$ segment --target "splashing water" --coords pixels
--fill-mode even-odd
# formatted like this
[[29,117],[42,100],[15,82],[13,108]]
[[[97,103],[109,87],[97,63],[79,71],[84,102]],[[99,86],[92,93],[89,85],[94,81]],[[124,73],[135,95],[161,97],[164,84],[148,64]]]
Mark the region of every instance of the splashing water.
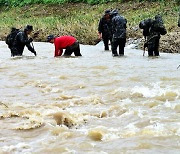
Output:
[[53,58],[53,45],[46,43],[34,43],[38,55],[35,58],[29,51],[25,50],[23,57],[10,58],[10,52],[5,43],[0,41],[0,50],[1,54],[0,61],[0,132],[0,153],[83,153],[109,153],[113,154],[126,153],[180,153],[180,74],[180,70],[176,68],[179,64],[180,55],[176,54],[169,54],[161,53],[159,58],[142,57],[143,51],[125,47],[125,57],[112,57],[110,51],[102,51],[103,47],[102,42],[96,46],[81,45],[81,49],[83,57],[77,58],[72,57],[68,58]]

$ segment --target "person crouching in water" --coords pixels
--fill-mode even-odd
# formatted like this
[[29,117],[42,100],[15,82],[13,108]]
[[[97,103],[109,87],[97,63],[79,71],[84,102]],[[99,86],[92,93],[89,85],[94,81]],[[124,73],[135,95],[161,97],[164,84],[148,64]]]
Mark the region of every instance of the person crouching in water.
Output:
[[27,47],[29,51],[31,51],[36,57],[36,52],[34,48],[32,47],[30,43],[34,40],[32,38],[28,38],[28,34],[29,35],[31,34],[33,30],[33,26],[29,25],[27,25],[24,29],[24,31],[22,31],[18,32],[18,33],[15,38],[12,49],[11,50],[11,56],[22,56],[24,49],[25,45]]
[[127,21],[124,17],[119,15],[118,10],[114,10],[111,12],[112,20],[112,56],[118,56],[117,49],[119,45],[119,56],[124,56],[124,50],[126,42],[126,31],[127,25],[126,27]]
[[75,56],[82,56],[80,52],[80,47],[79,43],[76,38],[75,38],[72,36],[64,36],[56,37],[53,35],[49,35],[47,38],[47,42],[49,42],[53,44],[54,44],[55,48],[55,49],[54,57],[57,57],[62,55],[63,51],[63,49],[65,49],[64,56],[71,56],[71,55],[73,52]]
[[109,40],[111,43],[112,39],[112,24],[110,15],[111,11],[110,10],[106,10],[104,15],[103,16],[100,20],[99,22],[98,29],[99,39],[102,39],[104,44],[105,50],[109,50]]

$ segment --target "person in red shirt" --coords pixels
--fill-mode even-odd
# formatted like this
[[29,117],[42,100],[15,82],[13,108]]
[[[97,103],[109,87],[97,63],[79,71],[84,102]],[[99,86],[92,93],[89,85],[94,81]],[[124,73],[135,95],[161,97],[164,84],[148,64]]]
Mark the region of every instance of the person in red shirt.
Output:
[[80,52],[80,47],[79,43],[76,38],[75,38],[71,36],[66,36],[54,37],[54,35],[50,35],[47,37],[47,41],[51,43],[54,43],[55,48],[55,52],[54,57],[57,57],[62,55],[63,51],[63,49],[65,49],[64,56],[70,56],[74,51],[74,55],[77,56],[82,56]]

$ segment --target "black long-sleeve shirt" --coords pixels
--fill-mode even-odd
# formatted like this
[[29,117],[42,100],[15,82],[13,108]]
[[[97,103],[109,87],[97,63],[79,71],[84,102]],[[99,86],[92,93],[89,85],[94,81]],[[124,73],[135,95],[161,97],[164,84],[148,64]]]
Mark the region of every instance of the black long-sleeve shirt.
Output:
[[15,40],[13,45],[14,49],[15,47],[17,52],[18,52],[18,55],[22,55],[23,53],[23,52],[25,45],[28,49],[30,51],[33,53],[35,52],[34,49],[30,44],[30,42],[33,40],[28,39],[28,35],[25,33],[27,32],[21,31],[16,35]]
[[112,26],[113,38],[126,38],[126,28],[127,20],[123,17],[117,14],[112,18]]
[[99,23],[98,28],[98,32],[101,33],[103,38],[108,38],[106,37],[111,38],[112,36],[112,24],[111,19],[105,19],[104,15],[100,20]]

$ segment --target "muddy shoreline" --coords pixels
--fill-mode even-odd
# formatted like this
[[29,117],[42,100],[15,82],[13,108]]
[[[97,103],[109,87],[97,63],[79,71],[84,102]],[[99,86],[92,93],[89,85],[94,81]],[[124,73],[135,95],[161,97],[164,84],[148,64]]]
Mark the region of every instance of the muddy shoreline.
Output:
[[[22,7],[8,9],[6,8],[0,8],[1,13],[0,18],[4,20],[0,20],[0,40],[4,41],[6,37],[9,32],[11,27],[22,28],[27,24],[30,24],[34,26],[34,31],[40,31],[39,37],[33,41],[40,42],[44,42],[49,34],[53,34],[57,36],[64,35],[71,35],[77,38],[81,44],[85,44],[94,45],[99,42],[97,29],[99,20],[102,16],[103,12],[108,8],[118,8],[121,15],[125,16],[128,22],[127,27],[127,45],[134,40],[134,42],[138,42],[138,48],[143,49],[143,45],[144,41],[143,39],[142,30],[138,26],[140,21],[146,18],[153,18],[158,13],[162,14],[166,29],[167,29],[167,34],[161,37],[160,42],[160,52],[173,53],[180,53],[180,27],[177,26],[178,14],[177,10],[179,6],[173,2],[169,2],[165,5],[164,3],[156,2],[143,2],[139,3],[135,2],[129,2],[121,3],[118,2],[114,3],[100,4],[91,6],[87,4],[80,3],[72,4],[71,3],[59,5],[44,5],[40,4],[30,5]],[[131,40],[129,43],[129,39]]]

